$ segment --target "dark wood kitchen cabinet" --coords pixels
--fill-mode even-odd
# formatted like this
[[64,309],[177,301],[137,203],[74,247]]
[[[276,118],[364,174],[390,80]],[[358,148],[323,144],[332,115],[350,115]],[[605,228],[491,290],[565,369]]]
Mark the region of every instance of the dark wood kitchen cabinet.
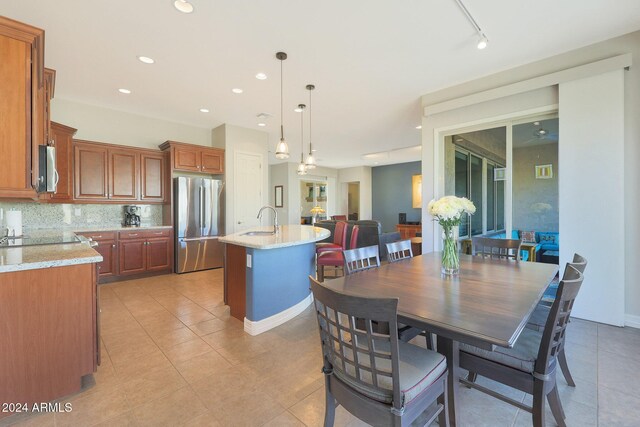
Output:
[[127,149],[110,149],[108,151],[109,156],[108,160],[109,166],[109,193],[108,198],[112,200],[133,201],[138,200],[139,153],[133,150]]
[[188,144],[174,141],[167,141],[160,145],[160,149],[169,152],[171,157],[171,170],[193,172],[198,172],[210,174],[220,174],[224,173],[224,155],[225,151],[223,149],[206,147],[192,144]]
[[98,278],[101,279],[107,277],[113,276],[117,274],[117,241],[116,232],[112,231],[100,231],[96,232],[87,232],[77,233],[97,243],[97,246],[92,248],[95,250],[103,257],[103,261],[98,264]]
[[34,188],[38,178],[38,146],[45,142],[44,129],[44,31],[40,29],[0,16],[0,116],[2,120],[0,127],[0,157],[11,161],[5,161],[0,169],[0,198],[37,198]]
[[109,183],[108,178],[108,151],[107,147],[96,144],[89,144],[81,142],[75,142],[74,147],[74,198],[77,200],[108,200]]
[[147,240],[146,247],[147,271],[165,270],[171,267],[171,249],[172,241],[167,238],[153,238]]

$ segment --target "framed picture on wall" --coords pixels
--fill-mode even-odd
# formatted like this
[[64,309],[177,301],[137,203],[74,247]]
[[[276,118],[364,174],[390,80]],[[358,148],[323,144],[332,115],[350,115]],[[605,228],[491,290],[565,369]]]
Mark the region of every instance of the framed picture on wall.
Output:
[[548,164],[546,165],[536,165],[535,168],[535,178],[538,179],[549,179],[553,178],[553,175],[552,164]]
[[282,208],[283,206],[283,187],[284,186],[280,185],[279,186],[275,186],[275,193],[274,197],[275,207],[278,208]]

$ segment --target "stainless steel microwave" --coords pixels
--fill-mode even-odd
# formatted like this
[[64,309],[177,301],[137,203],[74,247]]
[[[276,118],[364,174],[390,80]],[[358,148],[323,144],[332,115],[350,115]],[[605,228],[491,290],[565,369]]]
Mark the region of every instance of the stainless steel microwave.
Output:
[[36,187],[37,192],[50,192],[55,193],[57,188],[59,177],[56,167],[56,151],[55,147],[42,145],[39,148],[39,172],[37,188]]

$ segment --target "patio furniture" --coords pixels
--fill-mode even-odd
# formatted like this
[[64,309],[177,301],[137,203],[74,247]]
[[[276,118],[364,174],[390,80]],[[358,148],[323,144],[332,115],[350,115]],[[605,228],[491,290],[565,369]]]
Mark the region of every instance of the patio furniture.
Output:
[[[490,395],[528,412],[532,413],[534,427],[545,427],[545,396],[548,401],[553,415],[558,426],[565,427],[565,416],[557,390],[555,369],[558,361],[558,356],[564,347],[566,328],[573,305],[583,280],[583,274],[568,263],[558,290],[557,297],[552,307],[543,333],[525,329],[512,348],[501,348],[493,351],[467,344],[460,344],[460,366],[470,372],[469,379],[460,381],[468,386]],[[534,400],[532,407],[473,382],[477,374],[532,395]]]
[[[449,426],[447,400],[447,366],[445,358],[441,354],[397,340],[397,298],[373,298],[353,296],[332,290],[310,277],[311,287],[314,297],[314,305],[319,325],[323,359],[323,370],[325,381],[325,413],[324,426],[333,426],[336,406],[341,405],[348,411],[363,421],[377,426],[407,426],[426,411],[426,425],[431,424],[437,417],[439,426]],[[388,333],[374,332],[374,322],[389,324]],[[358,326],[356,319],[361,319],[362,327]]]

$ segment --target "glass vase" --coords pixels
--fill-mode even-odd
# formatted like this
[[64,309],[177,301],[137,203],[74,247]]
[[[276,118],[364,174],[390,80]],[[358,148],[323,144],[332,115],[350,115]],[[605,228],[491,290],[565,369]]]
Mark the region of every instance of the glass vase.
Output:
[[455,236],[453,227],[445,227],[443,233],[442,267],[441,268],[442,274],[449,276],[453,276],[459,274],[459,256],[456,238]]

